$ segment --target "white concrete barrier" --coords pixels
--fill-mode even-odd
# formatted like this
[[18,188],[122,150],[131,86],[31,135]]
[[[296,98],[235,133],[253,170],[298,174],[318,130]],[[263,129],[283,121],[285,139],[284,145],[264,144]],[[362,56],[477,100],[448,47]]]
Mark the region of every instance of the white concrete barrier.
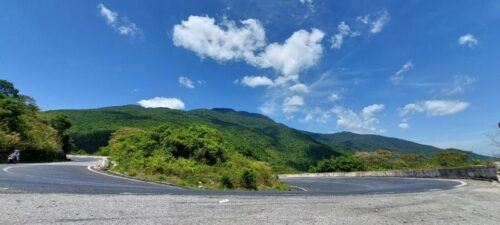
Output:
[[65,156],[69,159],[74,158],[89,158],[100,159],[98,167],[101,169],[105,169],[109,167],[109,161],[108,157],[104,156],[99,156],[81,155],[73,155],[69,154]]
[[384,171],[349,172],[314,173],[292,174],[286,174],[278,175],[279,179],[292,178],[321,177],[405,177],[428,178],[449,178],[458,179],[462,178],[469,179],[473,179],[498,180],[496,167],[492,166],[474,166],[470,167],[441,169],[406,170]]

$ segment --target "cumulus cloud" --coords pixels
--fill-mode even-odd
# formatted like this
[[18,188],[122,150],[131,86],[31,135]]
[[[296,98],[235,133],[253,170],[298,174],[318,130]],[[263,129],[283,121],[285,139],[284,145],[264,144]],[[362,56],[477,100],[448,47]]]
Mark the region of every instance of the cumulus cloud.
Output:
[[264,29],[258,20],[252,19],[244,20],[240,22],[241,26],[239,28],[236,22],[225,19],[220,25],[216,24],[213,18],[206,16],[196,16],[190,15],[188,19],[183,21],[179,24],[175,25],[173,29],[173,39],[174,45],[186,48],[196,53],[201,57],[209,57],[220,61],[235,60],[248,60],[253,58],[255,51],[265,46],[265,33]]
[[283,102],[282,109],[283,112],[286,113],[291,113],[299,111],[301,106],[305,105],[304,99],[300,96],[294,95],[295,96],[285,98]]
[[411,70],[414,66],[411,61],[408,61],[394,74],[390,77],[390,79],[393,84],[398,84],[403,80],[406,73]]
[[379,33],[383,28],[389,21],[390,20],[390,16],[387,10],[383,10],[373,14],[367,14],[363,16],[359,16],[356,20],[361,22],[369,26],[370,28],[370,32],[374,34]]
[[262,68],[272,68],[280,72],[282,75],[287,76],[296,75],[303,70],[315,65],[322,56],[322,50],[321,41],[325,34],[320,30],[316,29],[312,29],[311,32],[304,30],[300,30],[293,33],[283,44],[275,43],[269,44],[264,51],[259,54],[252,60],[252,64]]
[[[236,22],[225,19],[218,24],[214,18],[206,16],[196,16],[192,15],[173,27],[173,41],[175,46],[179,46],[194,52],[202,58],[211,58],[219,62],[234,61],[242,61],[257,68],[270,68],[277,72],[276,77],[258,76],[246,76],[234,81],[249,87],[257,87],[261,86],[272,87],[268,89],[268,99],[260,109],[264,114],[268,115],[278,110],[288,113],[299,111],[301,104],[293,104],[300,98],[303,104],[303,98],[299,96],[290,96],[309,92],[308,87],[299,81],[300,73],[317,64],[323,54],[322,40],[325,34],[320,29],[298,30],[282,42],[267,43],[265,31],[259,20],[251,19]],[[278,96],[270,96],[274,94]]]
[[449,88],[445,88],[444,91],[447,95],[461,94],[465,92],[469,86],[476,82],[476,78],[466,75],[456,75],[458,76],[454,76],[453,81]]
[[324,35],[322,31],[314,28],[310,32],[305,30],[299,30],[293,33],[283,44],[277,43],[266,44],[265,31],[260,22],[254,19],[248,19],[240,22],[242,26],[238,27],[236,22],[225,19],[221,24],[216,24],[213,18],[206,16],[189,16],[188,19],[174,26],[173,33],[173,39],[174,45],[186,48],[196,53],[201,57],[209,57],[219,61],[242,60],[254,66],[261,68],[272,68],[279,72],[281,76],[293,76],[298,74],[303,70],[315,65],[322,55],[322,50],[321,41]]
[[133,36],[142,35],[142,29],[138,28],[136,24],[132,22],[125,16],[119,17],[118,13],[111,10],[101,3],[97,5],[97,7],[101,16],[106,20],[107,25],[111,27],[112,28],[121,35],[128,36]]
[[251,88],[262,86],[271,86],[274,84],[272,80],[266,76],[246,76],[242,78],[241,83],[242,84],[246,86],[253,87]]
[[344,40],[345,37],[355,37],[360,35],[360,33],[351,31],[350,27],[344,22],[342,22],[338,25],[337,30],[338,28],[338,33],[331,37],[331,48],[333,48],[340,49]]
[[298,93],[308,93],[309,91],[309,89],[305,84],[299,83],[296,84],[290,87],[289,88],[290,91]]
[[364,107],[360,112],[356,112],[350,109],[348,109],[339,106],[335,107],[331,110],[337,117],[337,125],[344,128],[358,132],[367,133],[380,133],[384,131],[384,130],[378,128],[379,120],[376,116],[376,114],[384,110],[385,106],[382,104],[374,104]]
[[185,104],[180,99],[176,98],[155,97],[154,98],[148,99],[144,99],[137,102],[139,105],[145,108],[162,108],[179,109],[183,109],[185,108]]
[[407,122],[402,122],[397,126],[401,129],[403,130],[407,130],[411,127],[410,126]]
[[478,40],[471,34],[466,34],[458,38],[458,43],[461,45],[465,45],[469,47],[473,47],[478,44]]
[[400,111],[400,116],[404,116],[408,114],[420,113],[424,113],[430,116],[442,116],[457,113],[466,109],[470,104],[466,102],[460,101],[435,100],[434,100],[429,100],[421,102],[415,103],[411,103],[404,106]]

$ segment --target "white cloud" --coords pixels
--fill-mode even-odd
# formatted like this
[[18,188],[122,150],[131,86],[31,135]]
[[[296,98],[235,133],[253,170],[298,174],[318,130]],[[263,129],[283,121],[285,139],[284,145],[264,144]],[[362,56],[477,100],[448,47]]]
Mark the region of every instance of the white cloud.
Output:
[[99,10],[101,16],[105,19],[107,24],[111,27],[117,32],[122,35],[129,36],[143,35],[142,34],[142,29],[138,28],[136,24],[132,22],[126,17],[125,16],[119,17],[118,13],[111,10],[101,3],[101,4],[96,5]]
[[394,84],[398,84],[404,79],[404,75],[414,67],[414,66],[411,61],[408,61],[402,66],[400,70],[398,70],[395,74],[390,77],[391,82]]
[[180,85],[187,88],[192,89],[196,88],[195,87],[195,86],[192,80],[187,77],[181,76],[178,80]]
[[461,45],[467,45],[469,47],[473,47],[478,44],[478,40],[471,34],[466,34],[460,37],[459,36],[458,43]]
[[259,21],[254,19],[248,19],[241,22],[242,26],[238,27],[234,21],[224,20],[220,25],[216,24],[213,18],[206,16],[190,16],[188,19],[174,26],[173,33],[173,41],[176,46],[180,46],[195,52],[201,57],[209,57],[219,61],[238,60],[243,60],[248,63],[257,67],[264,68],[272,68],[279,72],[283,76],[293,76],[298,74],[302,71],[316,64],[322,54],[322,48],[321,43],[324,33],[317,29],[313,29],[309,32],[305,30],[299,30],[295,32],[282,44],[276,43],[266,44],[264,29]]
[[301,122],[307,122],[314,121],[320,123],[326,123],[331,116],[331,112],[329,111],[324,111],[318,107],[316,107],[306,112],[305,115],[304,119],[301,120]]
[[[299,0],[300,3],[307,6],[308,10],[312,13],[316,12],[315,11],[314,7],[313,0]],[[306,15],[305,18],[306,18],[310,15]]]
[[273,101],[268,101],[263,104],[263,105],[259,107],[260,112],[265,115],[271,116],[272,115],[276,112],[277,108]]
[[293,81],[297,82],[297,81],[299,77],[296,73],[296,75],[282,76],[277,77],[274,81],[274,84],[280,86],[282,86],[288,83]]
[[342,44],[345,37],[355,37],[360,35],[360,33],[351,31],[350,27],[344,22],[341,22],[338,26],[338,33],[331,37],[331,48],[341,49]]
[[290,91],[298,93],[308,93],[309,91],[308,87],[305,85],[301,83],[298,83],[290,87],[289,88]]
[[283,112],[286,113],[291,113],[299,111],[301,106],[305,105],[304,99],[301,97],[296,95],[294,96],[285,98],[283,102],[282,109]]
[[329,95],[328,98],[330,101],[335,102],[341,99],[341,96],[340,95],[336,93],[333,93]]
[[410,126],[407,122],[402,122],[397,126],[401,129],[403,130],[407,130],[411,127]]
[[429,116],[442,116],[457,113],[466,109],[470,104],[466,102],[460,101],[433,100],[426,101],[415,103],[411,103],[404,106],[400,111],[400,116],[404,116],[408,114],[419,113],[425,113]]
[[353,131],[365,133],[380,133],[384,131],[378,128],[379,120],[376,116],[376,114],[384,110],[384,104],[374,104],[365,107],[358,113],[350,109],[347,109],[339,106],[335,107],[331,110],[337,117],[337,125]]
[[221,63],[228,61],[243,61],[257,68],[270,68],[276,71],[276,77],[258,76],[246,76],[233,82],[252,87],[266,86],[273,88],[268,88],[266,94],[266,101],[260,108],[261,112],[267,115],[280,111],[290,114],[302,110],[300,103],[304,104],[303,98],[295,95],[309,92],[309,87],[299,81],[300,73],[317,64],[323,54],[322,40],[325,34],[320,30],[316,29],[295,31],[292,35],[282,42],[267,43],[264,29],[259,21],[254,19],[248,19],[237,23],[226,19],[219,23],[213,18],[206,16],[196,16],[192,15],[173,27],[173,39],[174,45],[185,48],[196,53],[201,58],[209,57]]
[[291,76],[296,75],[300,72],[316,64],[322,55],[322,50],[321,41],[325,34],[320,30],[316,29],[312,29],[312,31],[300,30],[293,33],[283,44],[275,43],[269,44],[264,51],[257,55],[253,61],[252,59],[252,64],[262,68],[272,68],[278,71],[285,76]]
[[240,22],[242,26],[238,27],[234,21],[225,20],[218,26],[213,18],[206,16],[195,16],[191,15],[188,19],[174,26],[173,31],[173,39],[174,45],[183,47],[195,52],[201,57],[209,57],[220,61],[235,60],[248,60],[253,58],[255,51],[265,46],[265,33],[264,29],[258,20],[252,19],[244,20]]
[[445,93],[449,95],[460,94],[464,93],[470,85],[474,83],[476,80],[476,78],[466,75],[458,75],[453,77],[453,82],[449,88],[445,88],[444,91]]
[[154,98],[141,100],[137,102],[140,105],[145,108],[162,108],[179,109],[183,109],[185,108],[185,104],[180,99],[176,98],[155,97]]
[[241,84],[254,88],[254,87],[263,86],[271,86],[274,84],[272,80],[269,78],[265,76],[246,76],[241,80]]
[[373,14],[369,14],[362,16],[357,17],[357,21],[359,21],[369,26],[370,28],[370,32],[374,34],[380,32],[383,28],[389,21],[390,20],[390,16],[387,10],[383,10],[381,11]]

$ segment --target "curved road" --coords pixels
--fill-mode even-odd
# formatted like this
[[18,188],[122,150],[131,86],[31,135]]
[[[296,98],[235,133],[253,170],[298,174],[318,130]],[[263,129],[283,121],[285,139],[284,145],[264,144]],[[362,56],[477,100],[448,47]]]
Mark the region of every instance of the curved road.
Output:
[[276,196],[281,195],[285,196],[312,195],[340,195],[405,193],[452,189],[460,185],[459,181],[451,180],[396,178],[302,178],[284,179],[283,181],[297,188],[289,192],[267,191],[211,191],[195,190],[134,180],[110,175],[90,170],[89,166],[99,164],[99,159],[81,158],[74,158],[72,162],[55,163],[23,164],[12,165],[0,164],[0,192],[8,192],[12,191],[46,193],[106,194],[167,194],[190,195],[271,195]]

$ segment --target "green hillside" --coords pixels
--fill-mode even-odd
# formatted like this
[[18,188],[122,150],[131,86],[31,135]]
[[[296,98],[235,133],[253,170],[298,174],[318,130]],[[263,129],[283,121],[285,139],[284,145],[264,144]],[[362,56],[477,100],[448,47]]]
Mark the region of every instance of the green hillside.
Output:
[[178,126],[185,127],[193,125],[206,125],[218,130],[231,148],[245,155],[258,160],[268,162],[277,169],[283,166],[282,169],[291,168],[298,170],[307,170],[310,165],[314,165],[318,160],[332,156],[340,155],[344,152],[343,149],[324,144],[301,132],[278,123],[263,115],[220,108],[211,110],[205,109],[200,109],[188,111],[175,110],[164,108],[144,108],[133,105],[110,107],[97,109],[75,110],[58,110],[45,112],[49,117],[64,113],[72,120],[74,125],[69,131],[77,148],[82,149],[89,153],[95,153],[99,148],[107,145],[111,133],[123,127],[146,128],[151,128],[167,123]]
[[396,138],[370,134],[359,134],[348,132],[343,132],[328,134],[321,134],[304,132],[319,141],[329,145],[338,146],[357,152],[360,151],[374,151],[380,149],[384,149],[394,151],[400,153],[418,153],[427,156],[434,155],[445,150],[447,151],[464,152],[468,154],[470,159],[474,159],[487,160],[489,157],[462,150],[454,149],[441,149],[433,146],[420,144],[413,142]]

